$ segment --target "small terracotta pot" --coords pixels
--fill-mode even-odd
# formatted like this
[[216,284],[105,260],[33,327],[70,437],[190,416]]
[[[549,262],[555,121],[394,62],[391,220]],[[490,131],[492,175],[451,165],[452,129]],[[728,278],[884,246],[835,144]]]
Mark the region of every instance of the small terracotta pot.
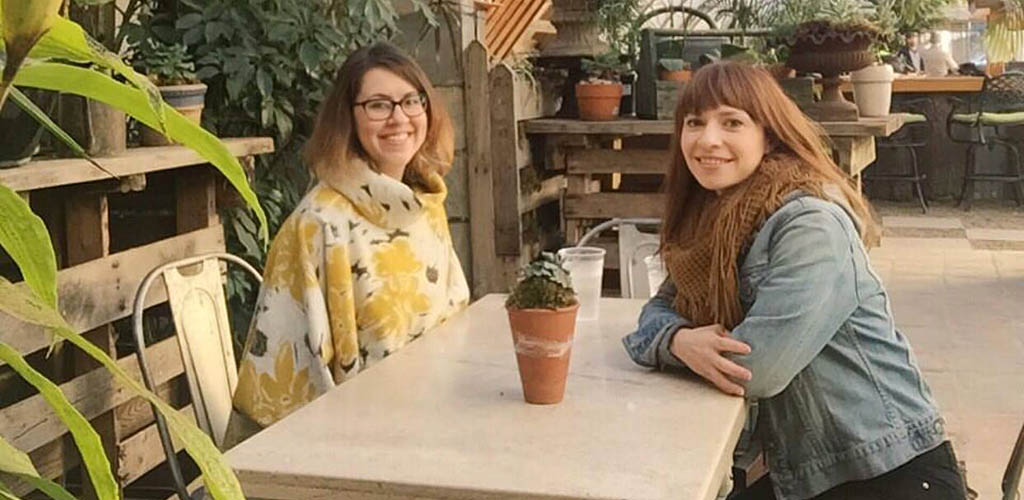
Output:
[[577,102],[579,110],[580,119],[586,121],[607,121],[614,120],[617,116],[623,89],[622,83],[600,83],[600,84],[580,82],[575,87]]
[[664,69],[659,69],[659,79],[662,80],[682,82],[688,82],[691,80],[693,72],[689,69],[677,70],[672,71]]
[[563,399],[575,327],[575,321],[579,304],[555,310],[545,309],[507,309],[514,345],[519,373],[525,401],[532,404],[557,404]]

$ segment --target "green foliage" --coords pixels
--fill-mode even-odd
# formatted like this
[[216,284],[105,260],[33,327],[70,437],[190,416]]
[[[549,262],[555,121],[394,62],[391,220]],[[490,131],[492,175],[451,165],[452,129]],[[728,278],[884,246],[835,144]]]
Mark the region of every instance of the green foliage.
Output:
[[619,76],[629,71],[630,67],[628,63],[623,61],[621,56],[616,52],[610,51],[599,55],[591,59],[584,59],[582,62],[582,68],[592,80],[600,80],[619,83]]
[[182,44],[167,44],[156,38],[148,38],[132,46],[132,63],[136,70],[145,74],[157,85],[165,86],[197,83],[194,64],[191,56]]
[[570,306],[577,303],[568,272],[554,254],[547,252],[542,252],[537,258],[527,265],[520,269],[518,282],[509,295],[506,302],[507,307],[517,309],[556,309]]

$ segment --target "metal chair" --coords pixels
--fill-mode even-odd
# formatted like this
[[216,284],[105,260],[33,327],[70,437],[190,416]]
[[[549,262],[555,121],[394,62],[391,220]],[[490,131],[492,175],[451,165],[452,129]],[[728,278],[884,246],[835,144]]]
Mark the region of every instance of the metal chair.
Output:
[[927,213],[928,205],[922,189],[922,183],[928,176],[920,171],[916,149],[929,143],[932,131],[932,126],[927,117],[934,116],[934,102],[928,98],[917,98],[899,101],[893,104],[894,110],[901,113],[904,119],[904,126],[892,136],[877,141],[877,149],[891,149],[908,151],[910,158],[910,172],[890,174],[875,174],[870,170],[865,170],[864,181],[879,181],[912,182],[923,213]]
[[1002,492],[1002,500],[1019,500],[1022,474],[1022,469],[1024,469],[1024,423],[1018,435],[1015,446],[1012,452],[1004,474],[1001,486]]
[[[136,293],[133,308],[133,330],[138,360],[145,385],[151,391],[156,390],[145,355],[146,346],[142,321],[146,298],[151,287],[158,278],[163,278],[178,340],[197,425],[211,437],[218,448],[222,448],[231,408],[231,398],[237,384],[237,373],[220,266],[221,260],[238,264],[261,283],[261,275],[250,265],[239,257],[225,253],[211,253],[166,263],[150,271],[142,281]],[[154,409],[158,431],[179,499],[192,499],[188,485],[183,478],[177,456],[165,419]],[[190,272],[181,272],[188,267]]]
[[622,298],[630,298],[649,297],[654,294],[649,291],[656,288],[661,283],[650,284],[647,264],[644,259],[650,256],[655,256],[660,244],[660,238],[657,233],[647,233],[639,231],[638,226],[660,226],[662,220],[655,218],[616,218],[600,223],[583,235],[576,246],[585,246],[602,232],[614,227],[618,227],[619,263],[620,285]]
[[[947,118],[947,131],[951,141],[969,144],[966,156],[965,174],[959,202],[969,211],[974,195],[974,183],[979,182],[1009,182],[1015,184],[1015,195],[1018,205],[1024,205],[1024,173],[1022,169],[1020,153],[1015,139],[1001,134],[1009,127],[1024,126],[1024,72],[1011,71],[995,77],[985,79],[982,90],[976,99],[969,101],[953,98],[954,104]],[[980,146],[991,148],[996,145],[1006,147],[1010,154],[1011,172],[994,174],[978,174],[975,158],[975,149]],[[958,138],[954,131],[957,127],[966,128],[970,135],[965,139]]]

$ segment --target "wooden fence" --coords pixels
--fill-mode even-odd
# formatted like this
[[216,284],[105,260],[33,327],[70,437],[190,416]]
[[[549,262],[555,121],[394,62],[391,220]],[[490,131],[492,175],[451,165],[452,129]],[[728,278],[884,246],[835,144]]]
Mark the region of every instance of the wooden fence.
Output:
[[[40,160],[14,169],[0,170],[0,182],[23,195],[48,226],[57,256],[60,309],[71,326],[113,357],[130,374],[139,378],[139,368],[132,350],[118,347],[118,334],[124,335],[124,319],[130,317],[135,293],[143,277],[156,266],[175,259],[225,249],[224,234],[217,213],[217,191],[226,182],[195,153],[181,146],[131,149],[120,157],[98,159],[103,166],[121,178],[118,182],[81,159]],[[48,332],[0,313],[0,337],[58,384],[66,397],[98,430],[119,485],[125,487],[165,461],[149,405],[117,385],[107,371],[68,343],[59,354],[45,356],[52,337]],[[58,479],[79,465],[80,459],[65,427],[41,396],[26,388],[8,366],[0,365],[0,436],[27,453],[43,476]],[[152,344],[147,350],[158,394],[182,412],[191,413],[177,340],[174,336]],[[270,138],[225,139],[229,150],[251,168],[253,156],[274,150]],[[157,286],[148,294],[147,308],[163,304],[167,299],[164,288]],[[20,496],[31,489],[23,483],[13,482],[14,492]],[[130,213],[147,214],[148,219],[125,218]],[[85,480],[83,497],[92,497]],[[129,338],[120,344],[134,345]]]

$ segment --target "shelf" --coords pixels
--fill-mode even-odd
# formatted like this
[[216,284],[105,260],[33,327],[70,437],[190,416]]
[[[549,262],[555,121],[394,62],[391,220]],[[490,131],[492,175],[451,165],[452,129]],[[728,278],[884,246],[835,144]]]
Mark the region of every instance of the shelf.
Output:
[[[525,121],[522,125],[527,134],[586,134],[609,135],[669,135],[673,132],[674,120],[666,120],[619,119],[611,121],[584,121],[572,119],[562,119],[545,118]],[[888,137],[903,125],[902,115],[889,115],[888,117],[874,118],[862,118],[856,121],[828,122],[819,122],[830,137]]]
[[[18,168],[0,169],[0,183],[15,191],[22,192],[58,186],[96,181],[109,180],[110,176],[97,168],[86,160],[78,158],[58,158],[31,162]],[[173,169],[207,162],[192,150],[183,146],[174,146],[129,148],[124,154],[114,157],[93,158],[103,167],[118,176],[127,176]],[[251,137],[249,138],[226,138],[222,140],[233,155],[239,157],[268,153],[274,150],[273,140],[268,137]]]

